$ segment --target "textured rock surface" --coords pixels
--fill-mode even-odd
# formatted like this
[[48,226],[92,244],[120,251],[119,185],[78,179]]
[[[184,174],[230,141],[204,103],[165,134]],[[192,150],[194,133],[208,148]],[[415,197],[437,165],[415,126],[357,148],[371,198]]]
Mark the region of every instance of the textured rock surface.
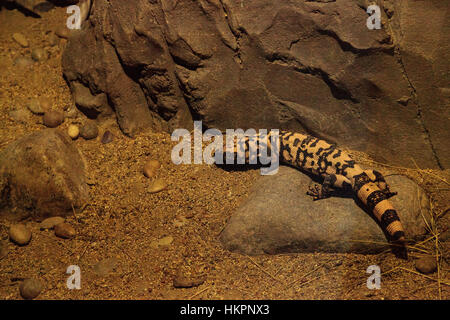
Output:
[[56,129],[45,129],[23,137],[7,146],[0,154],[0,213],[12,218],[21,218],[29,216],[40,218],[70,214],[72,210],[72,205],[76,208],[82,206],[88,199],[88,187],[85,181],[85,165],[81,155],[65,134]]
[[[337,252],[374,253],[386,249],[387,244],[386,239],[381,229],[372,217],[356,204],[353,198],[343,197],[333,197],[317,201],[313,201],[306,193],[309,184],[313,183],[308,176],[292,168],[282,166],[277,174],[263,177],[254,185],[253,190],[246,202],[234,213],[220,237],[223,244],[227,249],[247,254],[298,252]],[[405,229],[407,238],[412,239],[421,237],[426,230],[420,210],[427,216],[428,209],[428,200],[422,189],[406,177],[400,176],[391,176],[386,178],[392,189],[400,194],[390,199],[397,210]]]
[[[131,135],[145,128],[170,130],[175,127],[189,127],[191,117],[202,119],[208,127],[224,128],[279,128],[305,131],[357,150],[365,151],[379,160],[412,167],[411,157],[422,167],[449,167],[448,121],[449,103],[449,52],[447,8],[446,1],[437,0],[415,1],[382,1],[382,30],[369,30],[366,26],[368,1],[333,1],[205,0],[193,1],[95,0],[89,20],[70,39],[63,58],[64,72],[79,107],[92,117],[111,114],[113,108],[124,133]],[[424,23],[431,30],[423,32]]]

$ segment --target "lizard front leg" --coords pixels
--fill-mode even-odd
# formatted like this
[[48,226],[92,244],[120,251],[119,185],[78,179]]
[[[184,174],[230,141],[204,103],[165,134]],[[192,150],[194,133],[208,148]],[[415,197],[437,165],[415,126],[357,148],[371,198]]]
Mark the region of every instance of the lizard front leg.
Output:
[[315,184],[314,186],[310,186],[306,194],[312,196],[314,201],[330,197],[330,191],[332,191],[334,187],[343,188],[350,187],[351,183],[346,177],[342,175],[331,174],[325,176],[322,185]]

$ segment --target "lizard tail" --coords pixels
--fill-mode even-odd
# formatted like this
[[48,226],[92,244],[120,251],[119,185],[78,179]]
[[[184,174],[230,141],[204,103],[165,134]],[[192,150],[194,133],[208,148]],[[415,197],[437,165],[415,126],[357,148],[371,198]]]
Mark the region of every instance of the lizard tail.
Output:
[[376,184],[370,181],[366,181],[366,183],[360,183],[357,191],[357,196],[367,207],[371,211],[378,221],[383,229],[388,235],[391,241],[398,243],[405,243],[405,235],[403,227],[396,211],[389,200],[387,195],[382,191],[378,187]]

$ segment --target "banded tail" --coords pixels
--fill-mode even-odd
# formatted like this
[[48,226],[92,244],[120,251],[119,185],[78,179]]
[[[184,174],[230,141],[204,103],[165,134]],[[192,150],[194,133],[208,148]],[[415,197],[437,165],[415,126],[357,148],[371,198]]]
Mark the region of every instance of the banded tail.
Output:
[[366,173],[363,173],[355,177],[354,190],[357,196],[367,207],[371,211],[378,221],[383,230],[387,233],[391,241],[398,244],[405,244],[405,235],[403,227],[396,211],[388,199],[392,194],[389,189],[381,190],[378,184],[372,181]]

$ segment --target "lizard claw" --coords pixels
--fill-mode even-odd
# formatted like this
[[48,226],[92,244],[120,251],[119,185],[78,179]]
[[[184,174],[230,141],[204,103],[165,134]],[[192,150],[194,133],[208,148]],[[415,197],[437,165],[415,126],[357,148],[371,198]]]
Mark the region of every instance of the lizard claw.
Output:
[[309,190],[306,193],[307,195],[312,196],[313,200],[315,201],[320,199],[321,197],[321,190],[317,184],[313,185],[315,186],[309,186]]

